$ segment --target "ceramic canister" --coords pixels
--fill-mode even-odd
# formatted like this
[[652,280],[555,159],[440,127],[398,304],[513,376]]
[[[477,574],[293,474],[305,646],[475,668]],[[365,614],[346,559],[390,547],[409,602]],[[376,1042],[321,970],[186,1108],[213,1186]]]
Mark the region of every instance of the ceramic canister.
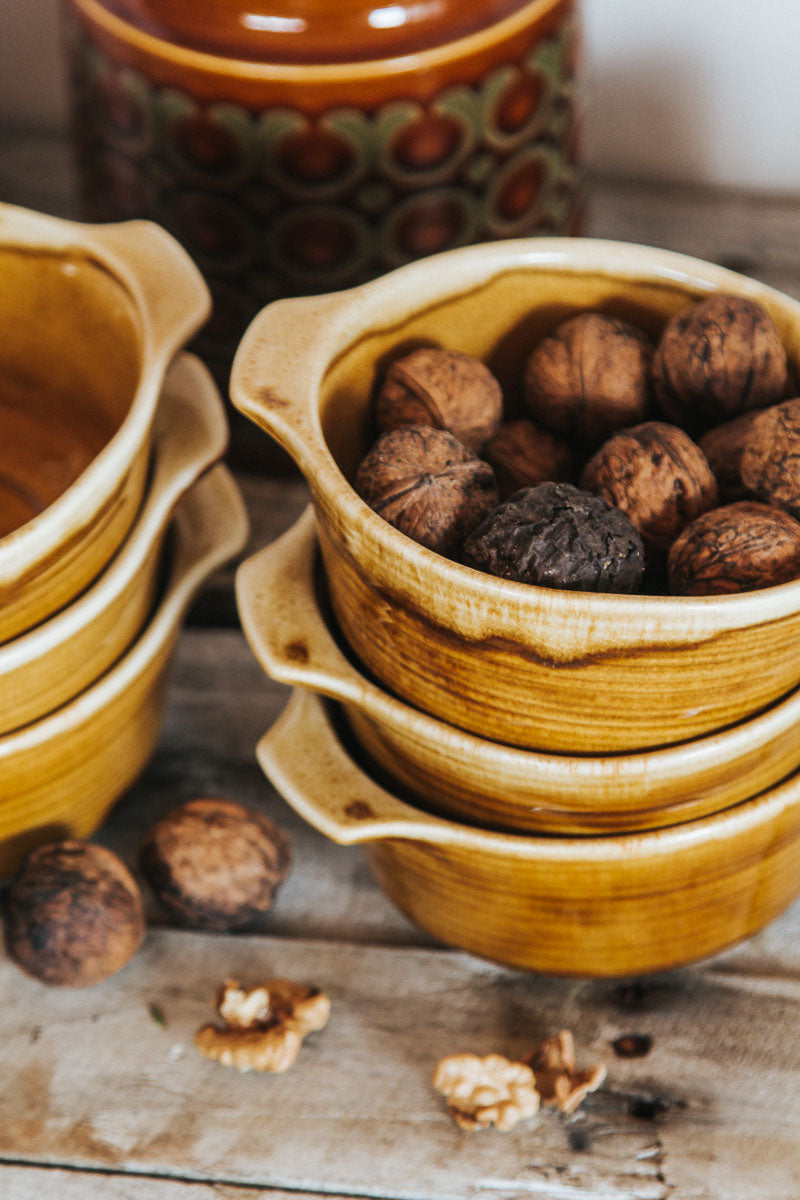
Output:
[[343,289],[419,256],[466,243],[540,232],[577,232],[579,219],[578,130],[574,99],[577,12],[573,0],[195,0],[63,0],[67,12],[74,118],[84,215],[91,220],[147,215],[173,232],[203,270],[213,292],[214,314],[197,349],[226,376],[234,347],[253,314],[276,297]]

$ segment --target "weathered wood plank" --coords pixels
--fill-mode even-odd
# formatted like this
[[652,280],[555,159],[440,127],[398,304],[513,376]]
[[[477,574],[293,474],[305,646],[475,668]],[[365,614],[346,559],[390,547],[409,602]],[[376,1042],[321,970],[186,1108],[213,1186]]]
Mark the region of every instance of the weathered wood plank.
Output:
[[[331,942],[152,931],[139,955],[121,974],[86,992],[50,991],[0,962],[4,1038],[0,1047],[0,1159],[79,1167],[300,1191],[392,1197],[401,1200],[454,1200],[546,1196],[556,1200],[751,1200],[755,1196],[794,1200],[800,1188],[800,1045],[796,1032],[800,979],[784,978],[782,989],[751,976],[744,988],[730,971],[681,970],[631,984],[550,979],[508,971],[452,951],[371,947]],[[452,1123],[429,1081],[437,1058],[454,1050],[523,1054],[544,1036],[566,1025],[574,1030],[580,1059],[606,1061],[608,1082],[570,1119],[546,1110],[537,1121],[509,1133],[463,1133]],[[322,986],[333,1000],[329,1027],[306,1042],[295,1066],[285,1076],[242,1075],[201,1059],[192,1046],[192,1032],[209,1018],[214,985],[229,975],[249,984],[274,972]],[[616,1059],[610,1043],[632,1031],[652,1037],[652,1051],[643,1059]],[[152,1003],[163,1011],[166,1027],[152,1020]]]
[[[5,1200],[111,1200],[320,1200],[320,1194],[278,1191],[224,1184],[203,1184],[139,1177],[129,1174],[115,1175],[106,1171],[96,1172],[0,1164],[0,1195]],[[340,1200],[355,1200],[343,1196]]]

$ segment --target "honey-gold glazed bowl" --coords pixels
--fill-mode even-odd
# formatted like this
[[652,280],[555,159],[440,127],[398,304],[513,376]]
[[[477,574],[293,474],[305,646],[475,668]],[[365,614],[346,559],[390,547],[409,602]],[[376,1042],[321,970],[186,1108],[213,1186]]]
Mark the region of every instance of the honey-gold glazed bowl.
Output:
[[241,495],[228,470],[221,464],[214,467],[184,495],[177,506],[170,531],[172,537],[166,564],[166,581],[150,619],[127,653],[91,687],[46,717],[0,737],[0,876],[13,872],[22,856],[35,846],[56,838],[90,836],[114,802],[142,771],[154,749],[159,731],[169,664],[188,604],[213,570],[239,553],[247,537],[247,519]]
[[370,408],[376,372],[403,347],[433,342],[483,358],[509,395],[519,386],[526,357],[535,343],[570,313],[593,308],[620,315],[657,335],[671,314],[699,297],[721,290],[757,298],[771,311],[796,377],[800,374],[800,303],[752,280],[704,262],[658,249],[586,239],[540,238],[464,248],[422,260],[347,293],[279,301],[262,310],[245,334],[234,363],[230,393],[236,406],[289,450],[310,484],[332,606],[345,639],[368,669],[397,695],[438,718],[492,740],[555,752],[605,754],[653,747],[696,737],[733,723],[784,696],[800,683],[800,580],[746,594],[707,597],[627,596],[548,589],[499,579],[441,557],[399,533],[361,500],[350,483],[371,436]]
[[605,977],[645,973],[703,959],[751,935],[777,916],[800,893],[800,778],[797,774],[771,791],[724,812],[672,828],[625,836],[564,838],[495,833],[446,820],[403,802],[379,785],[354,760],[338,735],[332,703],[309,691],[297,690],[284,713],[257,746],[258,761],[277,790],[306,821],[339,844],[361,844],[377,883],[402,912],[443,942],[504,964],[547,973]]
[[207,287],[185,251],[160,227],[143,221],[93,226],[67,221],[0,204],[0,642],[38,624],[75,597],[102,569],[120,546],[139,509],[146,481],[156,407],[169,362],[207,317],[210,305]]
[[644,830],[691,820],[728,807],[765,790],[800,766],[800,688],[776,706],[723,731],[657,750],[606,756],[571,756],[527,750],[486,740],[447,724],[407,704],[366,676],[345,652],[332,625],[317,566],[316,523],[311,507],[283,536],[241,564],[236,577],[237,602],[243,629],[258,661],[270,677],[282,683],[308,688],[339,701],[348,725],[367,757],[396,787],[445,815],[496,829],[541,833],[597,834]]
[[37,626],[0,646],[0,734],[39,719],[79,693],[102,674],[127,650],[150,614],[158,582],[161,548],[172,512],[180,498],[208,468],[224,454],[227,443],[227,422],[222,400],[210,374],[194,355],[180,354],[168,371],[155,419],[152,468],[142,506],[120,550],[92,584],[78,598]]

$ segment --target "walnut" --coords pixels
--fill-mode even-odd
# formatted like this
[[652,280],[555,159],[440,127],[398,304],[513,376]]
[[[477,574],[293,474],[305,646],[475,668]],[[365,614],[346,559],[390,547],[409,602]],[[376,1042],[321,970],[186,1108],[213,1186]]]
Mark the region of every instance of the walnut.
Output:
[[389,523],[419,543],[444,555],[453,555],[459,551],[464,538],[498,502],[493,468],[448,432],[424,426],[407,426],[383,434],[362,461],[355,478],[355,488],[364,500]]
[[221,930],[248,928],[270,908],[276,890],[287,875],[291,864],[290,842],[285,834],[267,817],[230,800],[219,798],[196,798],[178,806],[156,823],[146,834],[140,854],[140,866],[162,905],[179,924],[200,929]]
[[235,980],[226,982],[217,995],[216,1008],[225,1025],[221,1029],[212,1024],[204,1026],[195,1034],[195,1046],[204,1056],[242,1071],[255,1070],[272,1073],[282,1073],[289,1069],[295,1061],[303,1040],[309,1033],[318,1031],[326,1026],[330,1013],[330,1001],[321,991],[283,979],[271,979],[254,988],[245,991]]
[[581,477],[581,486],[626,512],[649,548],[666,551],[686,524],[718,503],[716,480],[699,446],[683,430],[662,422],[647,422],[616,434],[608,440],[587,463]]
[[566,483],[546,483],[521,491],[494,510],[465,541],[463,559],[465,564],[504,578],[546,587],[603,592],[633,592],[639,587],[644,573],[644,552],[641,537],[626,514],[597,497]]
[[525,404],[532,418],[563,435],[597,443],[616,430],[640,421],[646,416],[649,403],[649,372],[653,346],[641,330],[618,318],[597,312],[585,312],[564,321],[534,349],[528,360],[525,373]]
[[720,503],[724,503],[747,498],[754,498],[745,486],[742,479],[742,455],[754,421],[761,415],[759,411],[750,411],[710,429],[700,438],[698,443],[705,456],[716,479]]
[[601,1062],[581,1071],[575,1070],[574,1041],[570,1030],[563,1030],[556,1035],[547,1039],[528,1060],[534,1072],[537,1087],[543,1103],[557,1107],[560,1112],[567,1114],[574,1112],[588,1093],[597,1089],[606,1077],[606,1068]]
[[764,307],[753,299],[718,292],[676,313],[665,327],[653,357],[652,374],[655,400],[665,418],[688,429],[706,428],[752,409],[765,407],[778,401],[784,393],[787,379],[786,353],[771,317]]
[[478,359],[466,353],[433,347],[423,347],[395,360],[390,366],[376,400],[376,418],[379,429],[383,432],[407,425],[428,426],[449,431],[462,443],[478,452],[499,427],[503,411],[503,397],[499,383],[489,369]]
[[575,456],[567,442],[526,418],[505,422],[484,447],[483,454],[494,470],[501,499],[506,499],[520,489],[551,481],[573,482],[576,472]]
[[781,508],[800,519],[800,398],[793,398],[757,414],[746,434],[740,460],[740,471],[744,486],[764,501]]
[[671,549],[668,558],[669,589],[676,595],[711,595],[748,591],[779,584],[800,577],[800,523],[784,511],[759,502],[740,501],[716,509],[703,515],[686,527]]
[[459,1126],[467,1130],[487,1127],[493,1123],[499,1130],[510,1130],[521,1120],[532,1117],[539,1109],[539,1100],[533,1072],[526,1064],[511,1061],[499,1054],[490,1054],[483,1057],[467,1053],[450,1055],[438,1063],[433,1076],[433,1086],[447,1098],[449,1112]]
[[84,842],[67,840],[41,846],[26,857],[9,889],[6,907],[6,932],[9,955],[24,969],[47,985],[81,987],[99,982],[123,967],[134,955],[146,934],[140,890],[124,864],[108,849]]

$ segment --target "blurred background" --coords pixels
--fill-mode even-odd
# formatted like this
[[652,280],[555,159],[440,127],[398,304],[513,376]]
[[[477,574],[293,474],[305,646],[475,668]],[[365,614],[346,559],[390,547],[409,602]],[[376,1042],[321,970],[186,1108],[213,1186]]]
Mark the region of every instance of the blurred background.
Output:
[[[591,172],[603,176],[703,184],[779,193],[800,192],[800,73],[796,65],[800,42],[800,2],[794,0],[680,0],[658,3],[640,0],[583,0],[584,57],[582,67],[585,120],[584,158]],[[0,0],[0,129],[59,132],[66,126],[66,101],[63,63],[60,55],[59,0]]]

